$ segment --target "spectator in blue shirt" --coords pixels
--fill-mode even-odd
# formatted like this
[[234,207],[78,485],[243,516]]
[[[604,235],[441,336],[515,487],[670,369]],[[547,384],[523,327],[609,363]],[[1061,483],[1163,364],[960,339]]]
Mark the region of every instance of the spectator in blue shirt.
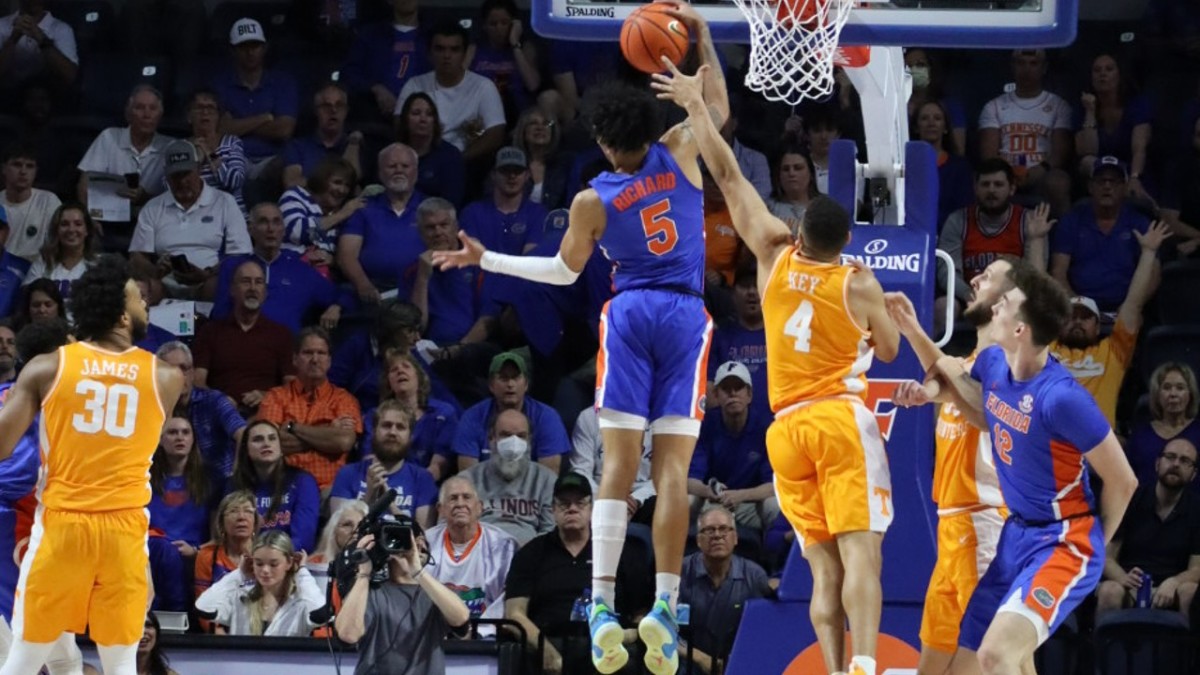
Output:
[[315,92],[313,103],[316,120],[316,129],[310,137],[292,139],[285,147],[283,153],[283,185],[285,189],[297,186],[306,186],[308,180],[321,162],[331,157],[342,158],[353,167],[355,178],[363,176],[362,161],[363,134],[359,131],[347,132],[346,121],[349,111],[349,99],[346,91],[339,83],[330,81],[324,84]]
[[225,110],[221,125],[222,132],[241,137],[246,155],[251,165],[249,176],[255,179],[268,161],[276,157],[294,132],[298,113],[297,85],[291,75],[275,70],[267,70],[264,65],[267,48],[265,32],[260,24],[253,19],[243,18],[234,23],[230,31],[230,41],[233,57],[233,67],[216,77],[212,84]]
[[209,476],[196,443],[191,423],[186,417],[177,416],[169,419],[164,425],[160,443],[154,455],[150,473],[152,496],[148,509],[150,513],[150,526],[162,531],[186,561],[188,567],[193,566],[198,547],[209,539],[211,498],[214,493]]
[[[340,319],[342,308],[339,303],[339,293],[333,283],[318,272],[295,252],[281,249],[285,222],[280,208],[270,202],[262,202],[251,210],[249,226],[253,247],[252,253],[227,257],[221,263],[218,273],[216,296],[210,317],[216,320],[231,315],[233,307],[230,290],[235,269],[247,260],[258,260],[266,273],[267,293],[261,310],[266,317],[285,326],[294,334],[311,323],[310,319],[320,311],[319,324],[328,330],[335,327]],[[353,297],[341,298],[341,303],[350,304]]]
[[498,91],[504,104],[507,119],[515,119],[518,113],[532,103],[533,94],[541,88],[541,76],[534,40],[522,40],[524,29],[517,6],[513,0],[484,0],[480,9],[482,30],[478,38],[467,48],[466,61],[470,70],[491,79]]
[[530,177],[528,165],[524,152],[512,146],[498,150],[491,178],[493,183],[491,196],[468,205],[462,212],[461,227],[465,232],[481,241],[488,250],[511,255],[522,255],[531,250],[540,241],[547,214],[545,208],[528,198],[527,193]]
[[412,76],[429,71],[428,40],[418,25],[418,0],[390,0],[392,16],[390,21],[364,26],[358,30],[349,52],[347,60],[341,71],[343,80],[353,93],[364,95],[381,119],[392,119],[398,95],[404,85]]
[[423,527],[431,527],[434,523],[433,505],[437,502],[437,489],[432,475],[416,463],[408,461],[415,421],[414,413],[395,400],[382,402],[376,410],[376,418],[372,441],[373,456],[345,466],[338,471],[330,495],[330,508],[335,511],[347,500],[359,500],[374,504],[388,488],[396,488],[398,495],[393,506],[394,511],[412,518]]
[[707,415],[704,419],[689,471],[688,488],[692,510],[697,513],[705,502],[718,503],[735,514],[739,524],[761,530],[766,529],[780,511],[774,492],[773,473],[768,459],[765,438],[772,417],[755,411],[751,404],[754,391],[750,374],[744,364],[729,360],[717,369],[714,382],[721,401],[719,413]]
[[[450,202],[437,197],[425,199],[417,210],[417,225],[426,250],[421,256],[412,299],[425,319],[421,334],[439,345],[473,345],[487,340],[495,328],[498,309],[490,297],[490,277],[477,266],[448,270],[438,270],[431,264],[432,251],[456,250],[461,247],[455,208]],[[500,349],[495,349],[488,357],[497,353]]]
[[360,299],[367,304],[378,304],[382,292],[396,290],[399,297],[406,298],[411,295],[411,286],[418,258],[424,249],[415,222],[416,209],[424,196],[415,191],[418,163],[415,151],[406,145],[395,143],[384,148],[378,155],[379,178],[386,191],[368,199],[366,205],[348,220],[343,227],[337,243],[336,261],[345,278],[352,284]]
[[561,418],[553,408],[526,395],[529,385],[527,365],[523,357],[515,352],[503,352],[492,359],[489,369],[489,390],[492,396],[470,407],[462,414],[455,436],[453,448],[460,471],[489,458],[488,432],[497,416],[505,410],[519,410],[528,418],[533,434],[531,445],[534,459],[557,474],[560,470],[562,457],[571,451],[570,442]]
[[[728,658],[745,604],[750,599],[773,597],[774,593],[765,571],[757,563],[735,554],[738,538],[733,513],[717,505],[703,512],[698,519],[696,541],[699,551],[684,558],[680,579],[679,602],[689,604],[691,613],[691,658],[701,672],[713,672],[714,660]],[[685,655],[688,651],[681,643],[679,652]]]
[[1106,156],[1096,160],[1089,184],[1090,201],[1074,208],[1062,218],[1051,234],[1051,274],[1075,295],[1093,298],[1103,312],[1115,312],[1127,296],[1141,248],[1133,232],[1145,234],[1150,224],[1149,218],[1133,208],[1127,201],[1128,183],[1127,164],[1114,157]]
[[[458,422],[457,404],[431,396],[431,381],[417,357],[405,352],[392,351],[385,356],[384,380],[381,384],[381,402],[393,400],[412,411],[415,419],[408,456],[413,462],[428,469],[437,483],[453,474],[449,459],[453,456],[452,445]],[[359,447],[364,457],[370,457],[373,451],[373,434],[377,417],[376,410],[369,410],[364,416],[364,436]]]
[[316,480],[309,473],[288,466],[284,460],[278,429],[272,422],[257,420],[247,427],[239,445],[235,471],[227,488],[227,493],[239,490],[247,490],[255,494],[257,510],[262,519],[261,530],[282,530],[290,536],[298,550],[314,551],[321,497]]
[[423,195],[443,197],[458,207],[463,204],[466,185],[466,167],[462,152],[443,138],[443,129],[437,106],[428,93],[415,91],[406,98],[396,119],[396,139],[414,149],[419,158],[419,170],[416,188]]
[[[731,361],[742,363],[750,374],[753,390],[764,393],[750,401],[752,407],[770,415],[767,387],[765,334],[761,303],[757,287],[757,270],[755,265],[740,266],[735,276],[732,296],[734,311],[732,319],[716,329],[713,335],[708,363],[708,381],[714,383],[718,365]],[[720,404],[720,390],[710,384],[709,404],[714,407]]]
[[156,353],[158,357],[180,369],[184,376],[184,387],[174,413],[186,417],[190,421],[194,436],[205,465],[218,486],[232,473],[236,447],[246,427],[246,423],[231,400],[220,391],[194,386],[194,371],[192,351],[184,342],[171,340],[159,347]]

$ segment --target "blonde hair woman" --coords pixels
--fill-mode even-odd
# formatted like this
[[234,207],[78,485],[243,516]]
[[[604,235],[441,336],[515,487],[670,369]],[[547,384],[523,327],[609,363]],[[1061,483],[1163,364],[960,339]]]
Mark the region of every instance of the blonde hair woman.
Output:
[[216,634],[262,636],[308,636],[316,626],[309,619],[309,613],[325,604],[323,595],[305,566],[303,555],[296,552],[288,535],[278,530],[263,531],[255,537],[250,553],[239,569],[227,575],[202,594],[196,601],[196,610],[214,620]]

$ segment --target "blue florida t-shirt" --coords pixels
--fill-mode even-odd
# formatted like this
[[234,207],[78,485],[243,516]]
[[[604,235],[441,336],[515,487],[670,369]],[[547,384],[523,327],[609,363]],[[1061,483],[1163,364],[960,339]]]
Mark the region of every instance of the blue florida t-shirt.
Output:
[[1013,379],[1002,348],[994,345],[979,353],[970,375],[981,383],[984,410],[991,438],[995,463],[1005,501],[1011,512],[1028,522],[1050,522],[1095,511],[1095,502],[1083,456],[1105,440],[1111,428],[1092,397],[1052,355],[1043,370],[1027,382]]
[[[388,487],[397,489],[398,495],[394,505],[400,512],[410,517],[415,517],[416,509],[425,506],[433,506],[438,499],[437,488],[431,473],[426,469],[410,461],[404,461],[400,469],[388,475],[387,480]],[[330,492],[330,498],[358,499],[362,500],[367,493],[366,474],[372,460],[368,459],[348,464],[340,469],[336,476]]]

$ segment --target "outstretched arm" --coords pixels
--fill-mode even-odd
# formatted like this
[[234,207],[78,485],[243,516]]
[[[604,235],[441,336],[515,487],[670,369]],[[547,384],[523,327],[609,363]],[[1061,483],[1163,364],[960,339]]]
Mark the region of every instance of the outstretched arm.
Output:
[[0,461],[9,458],[18,442],[29,428],[36,416],[47,385],[52,381],[57,373],[58,359],[56,354],[51,353],[38,356],[28,363],[8,393],[0,412]]
[[681,0],[659,0],[672,8],[667,13],[685,23],[691,34],[695,35],[700,64],[697,74],[703,82],[702,97],[715,127],[719,129],[730,116],[730,111],[726,84],[717,53],[706,20],[688,3]]
[[652,87],[659,91],[658,98],[673,101],[688,112],[688,125],[707,167],[724,195],[732,217],[734,227],[759,261],[775,261],[781,247],[791,244],[792,238],[788,227],[771,213],[753,186],[741,173],[732,150],[720,135],[702,95],[703,77],[707,64],[695,76],[685,76],[664,58],[672,76],[655,74]]
[[1153,221],[1144,235],[1135,230],[1134,234],[1140,245],[1140,254],[1126,297],[1119,309],[1118,318],[1127,329],[1135,333],[1141,328],[1143,307],[1156,290],[1160,280],[1160,267],[1157,256],[1157,252],[1163,242],[1172,235],[1169,226],[1164,221]]

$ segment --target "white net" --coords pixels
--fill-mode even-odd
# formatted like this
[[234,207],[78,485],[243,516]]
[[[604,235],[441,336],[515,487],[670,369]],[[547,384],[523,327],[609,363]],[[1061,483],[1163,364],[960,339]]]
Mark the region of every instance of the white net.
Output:
[[744,82],[749,89],[760,93],[768,99],[796,105],[805,99],[815,99],[827,96],[832,92],[834,84],[834,62],[841,30],[849,16],[854,0],[733,0],[746,17],[750,28],[751,44],[749,71]]

